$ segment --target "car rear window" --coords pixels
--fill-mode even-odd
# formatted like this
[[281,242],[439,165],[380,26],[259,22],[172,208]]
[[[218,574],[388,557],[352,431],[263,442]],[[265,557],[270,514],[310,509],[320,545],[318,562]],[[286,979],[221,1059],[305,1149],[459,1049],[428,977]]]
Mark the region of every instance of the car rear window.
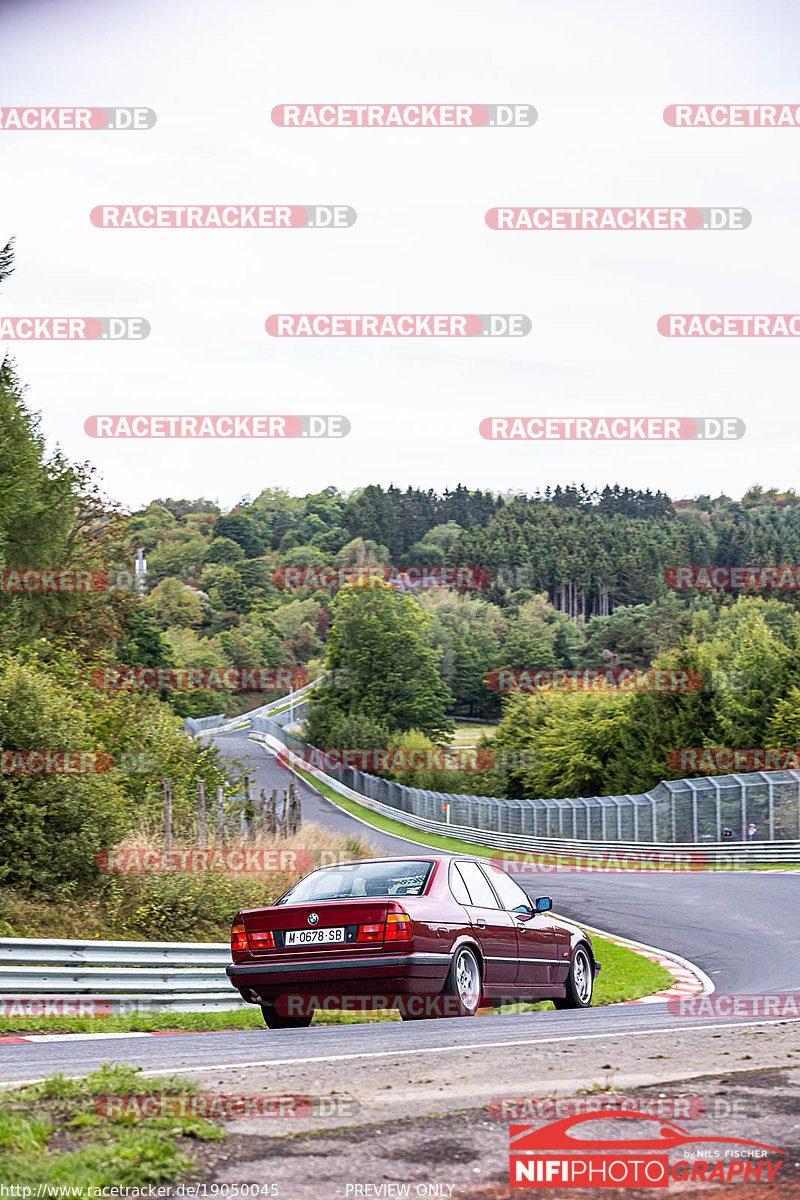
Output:
[[391,862],[360,862],[339,864],[313,872],[300,881],[276,903],[289,904],[327,900],[418,895],[424,891],[433,865],[431,861],[417,860]]

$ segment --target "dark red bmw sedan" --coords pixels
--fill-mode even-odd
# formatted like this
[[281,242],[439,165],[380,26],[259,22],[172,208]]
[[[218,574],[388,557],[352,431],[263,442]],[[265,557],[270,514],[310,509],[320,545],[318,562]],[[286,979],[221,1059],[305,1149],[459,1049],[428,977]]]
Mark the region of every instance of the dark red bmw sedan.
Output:
[[486,1002],[552,999],[558,1008],[590,1006],[595,978],[599,971],[590,937],[577,926],[547,915],[553,904],[547,896],[532,902],[515,881],[488,860],[423,853],[417,857],[387,858],[342,863],[312,871],[269,907],[239,912],[233,924],[231,940],[233,961],[226,974],[245,1000],[260,1005],[269,1028],[307,1026],[318,1008],[398,1008],[404,1019],[449,1015],[471,1016]]

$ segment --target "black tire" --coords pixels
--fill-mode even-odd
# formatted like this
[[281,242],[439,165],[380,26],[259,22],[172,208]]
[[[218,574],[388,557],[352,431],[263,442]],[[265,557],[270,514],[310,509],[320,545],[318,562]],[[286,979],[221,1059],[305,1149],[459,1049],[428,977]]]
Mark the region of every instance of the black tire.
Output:
[[311,1024],[314,1013],[300,1016],[289,1016],[278,1013],[274,1006],[268,1005],[260,1005],[265,1023],[270,1029],[291,1028],[302,1028],[307,1027]]
[[569,974],[566,983],[566,997],[552,1000],[556,1009],[587,1008],[591,1005],[592,1001],[594,978],[594,966],[591,954],[585,944],[579,944],[576,948],[571,961]]
[[480,963],[476,953],[470,946],[461,946],[454,955],[442,994],[444,998],[450,998],[454,1001],[452,1013],[449,1009],[444,1015],[461,1016],[474,1016],[480,1006],[482,991],[482,975]]

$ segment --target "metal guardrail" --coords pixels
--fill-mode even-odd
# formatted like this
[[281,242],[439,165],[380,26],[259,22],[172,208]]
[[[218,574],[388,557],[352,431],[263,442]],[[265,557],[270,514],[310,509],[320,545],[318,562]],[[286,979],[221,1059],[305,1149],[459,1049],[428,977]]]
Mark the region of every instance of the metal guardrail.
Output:
[[224,968],[231,961],[228,943],[169,943],[102,941],[94,940],[1,938],[0,943],[0,992],[5,1003],[16,1000],[26,1003],[54,996],[85,1000],[110,1012],[185,1012],[230,1010],[245,1006],[238,992],[231,987]]
[[233,718],[227,718],[224,713],[200,718],[184,718],[184,729],[193,736],[208,732],[225,732],[240,728],[247,728],[252,718],[266,717],[295,703],[302,700],[309,691],[320,683],[324,676],[322,675],[299,689],[267,704]]
[[218,714],[201,718],[196,718],[186,717],[184,720],[184,729],[194,736],[205,730],[213,729],[225,723],[227,719],[225,714]]

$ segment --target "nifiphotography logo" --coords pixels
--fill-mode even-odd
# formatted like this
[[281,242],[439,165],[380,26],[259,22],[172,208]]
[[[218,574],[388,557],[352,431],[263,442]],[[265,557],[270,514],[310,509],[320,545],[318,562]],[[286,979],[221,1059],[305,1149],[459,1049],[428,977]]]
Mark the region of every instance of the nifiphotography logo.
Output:
[[[673,1183],[772,1183],[782,1162],[769,1162],[768,1155],[786,1155],[781,1149],[763,1143],[734,1138],[699,1137],[664,1119],[624,1110],[576,1114],[542,1127],[510,1124],[510,1187],[562,1188],[566,1186],[582,1188],[667,1188]],[[577,1136],[572,1132],[598,1120],[618,1122],[621,1137],[614,1139]],[[670,1151],[678,1152],[671,1163]],[[703,1149],[684,1149],[699,1146]]]

